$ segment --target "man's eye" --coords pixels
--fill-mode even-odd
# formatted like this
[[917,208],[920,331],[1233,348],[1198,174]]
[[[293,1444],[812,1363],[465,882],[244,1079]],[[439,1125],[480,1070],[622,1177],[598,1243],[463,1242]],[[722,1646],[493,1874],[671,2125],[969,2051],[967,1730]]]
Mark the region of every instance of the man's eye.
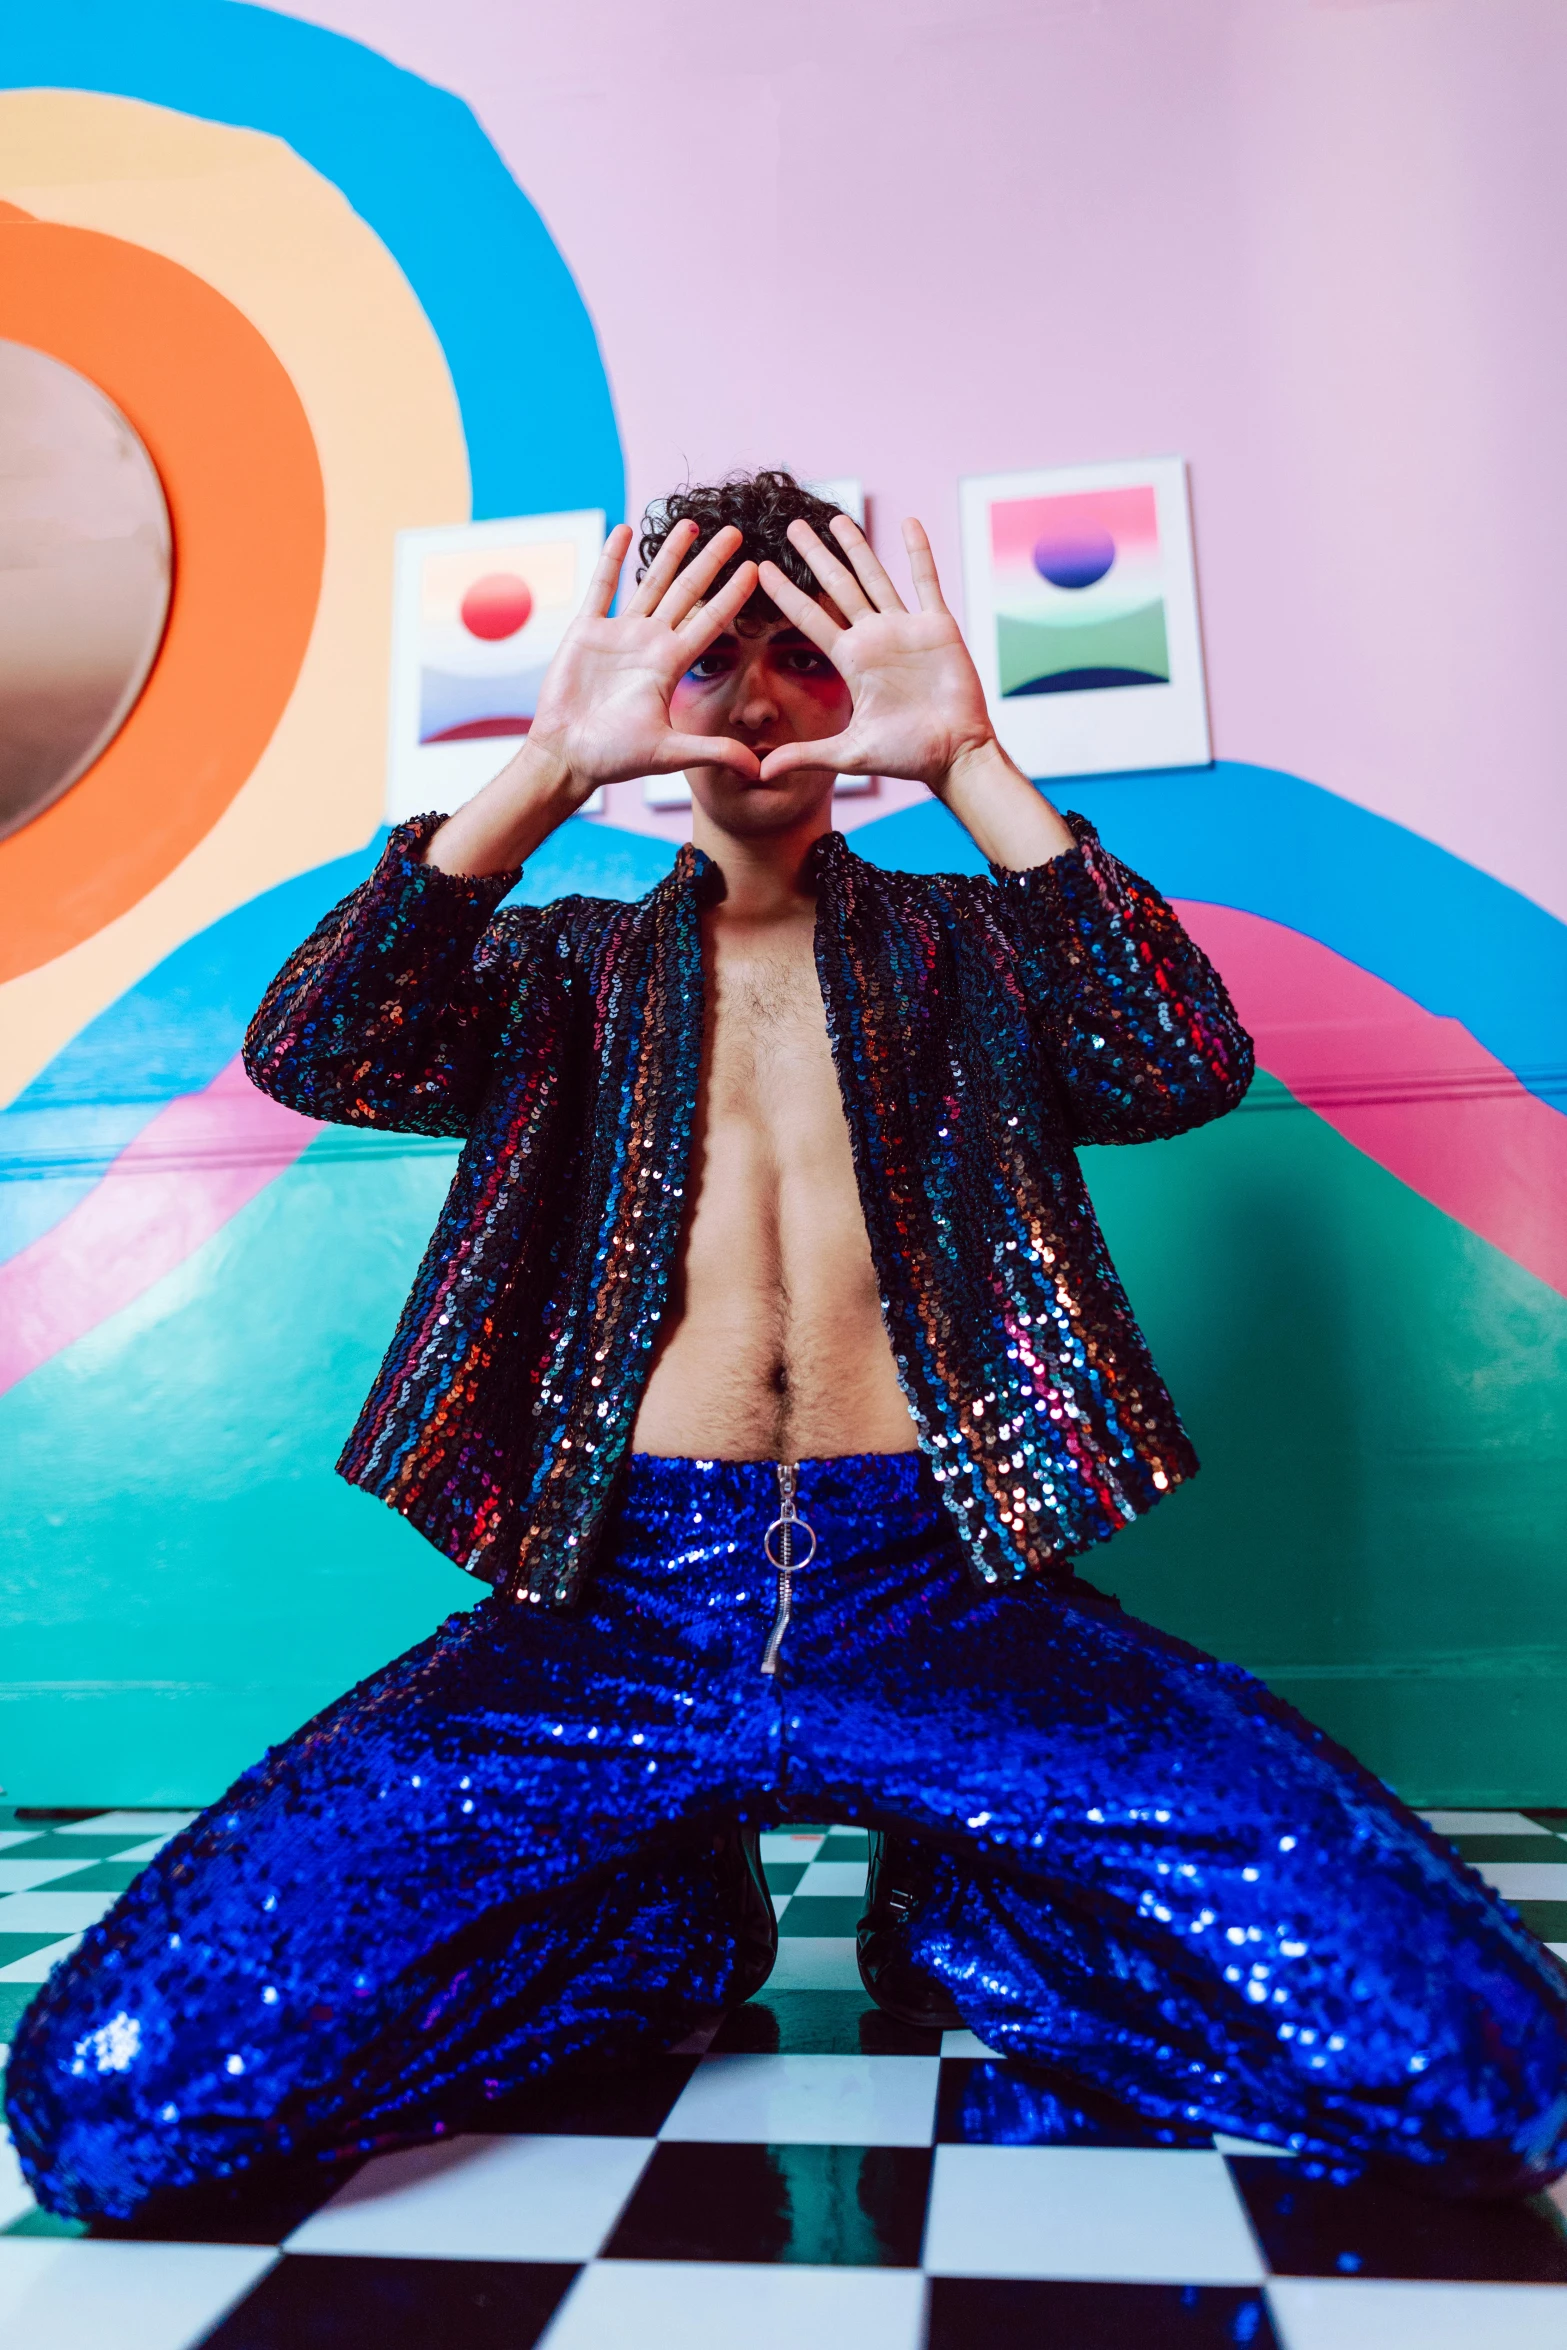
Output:
[[832,666],[825,655],[814,648],[797,648],[791,650],[786,657],[787,665],[794,674],[815,675],[826,673]]
[[710,650],[697,658],[686,673],[688,677],[698,680],[710,680],[724,673],[729,664],[721,653]]

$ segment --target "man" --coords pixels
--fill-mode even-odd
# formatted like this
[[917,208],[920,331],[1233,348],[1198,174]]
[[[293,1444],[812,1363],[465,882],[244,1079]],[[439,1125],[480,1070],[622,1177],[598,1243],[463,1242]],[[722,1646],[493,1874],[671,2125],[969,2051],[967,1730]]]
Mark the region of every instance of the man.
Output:
[[[1464,2194],[1520,2192],[1567,2164],[1567,1992],[1555,1964],[1419,1820],[1260,1684],[1127,1617],[1070,1566],[1196,1466],[1098,1235],[1074,1146],[1174,1134],[1235,1105],[1251,1056],[1220,982],[1159,895],[1049,805],[1001,752],[919,526],[904,532],[918,608],[909,612],[856,526],[776,472],[676,495],[649,523],[640,586],[611,613],[630,532],[616,529],[517,759],[462,811],[400,827],[374,876],[323,922],[273,984],[248,1041],[255,1081],[312,1115],[466,1138],[443,1217],[342,1465],[495,1591],[307,1725],[166,1849],[39,1996],[11,2061],[12,2128],[40,2199],[57,2212],[127,2214],[153,2192],[396,2143],[464,2123],[551,2067],[669,2045],[763,1979],[773,1951],[752,1875],[757,1823],[804,1814],[864,1820],[879,1836],[861,1957],[871,1995],[913,2024],[964,2021],[1017,2062],[1008,2078],[1124,2105],[1168,2132],[1222,2129]],[[602,781],[683,768],[693,786],[693,845],[646,900],[496,911],[530,853]],[[829,829],[833,776],[885,771],[926,782],[990,859],[991,880],[881,874]]]

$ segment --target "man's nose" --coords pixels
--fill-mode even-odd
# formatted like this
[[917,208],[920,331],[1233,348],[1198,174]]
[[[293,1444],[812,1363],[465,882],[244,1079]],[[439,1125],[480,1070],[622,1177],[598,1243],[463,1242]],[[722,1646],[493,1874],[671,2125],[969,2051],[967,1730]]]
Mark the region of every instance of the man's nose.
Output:
[[746,730],[760,729],[774,720],[778,714],[778,701],[765,667],[759,663],[748,664],[741,678],[734,706],[734,722]]

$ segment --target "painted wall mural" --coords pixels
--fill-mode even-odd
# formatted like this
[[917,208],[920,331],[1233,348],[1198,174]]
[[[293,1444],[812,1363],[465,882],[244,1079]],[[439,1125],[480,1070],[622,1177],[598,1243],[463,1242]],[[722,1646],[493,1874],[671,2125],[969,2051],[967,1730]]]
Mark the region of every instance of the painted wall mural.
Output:
[[[478,1594],[468,1581],[330,1470],[451,1175],[448,1145],[318,1127],[255,1095],[236,1063],[245,1020],[285,950],[369,867],[382,833],[395,534],[512,514],[625,510],[620,434],[590,309],[528,197],[463,101],[337,33],[222,0],[175,0],[122,21],[93,4],[16,28],[0,89],[0,336],[75,369],[129,419],[164,483],[177,557],[163,647],[130,717],[84,777],[0,846],[0,1456],[23,1469],[8,1485],[0,1776],[18,1801],[194,1801],[351,1679]],[[1215,1129],[1142,1151],[1091,1153],[1090,1178],[1130,1289],[1206,1461],[1205,1476],[1117,1544],[1112,1581],[1129,1605],[1255,1667],[1417,1798],[1558,1800],[1567,1621],[1559,1554],[1567,1348],[1567,924],[1452,850],[1293,767],[1222,755],[1209,768],[1089,778],[1059,792],[1172,894],[1229,977],[1267,1072],[1241,1112]],[[637,894],[666,870],[684,820],[617,786],[601,817],[573,819],[529,868],[524,894]],[[912,788],[840,804],[864,854],[907,869],[973,868],[967,838]],[[838,451],[876,492],[876,449]]]

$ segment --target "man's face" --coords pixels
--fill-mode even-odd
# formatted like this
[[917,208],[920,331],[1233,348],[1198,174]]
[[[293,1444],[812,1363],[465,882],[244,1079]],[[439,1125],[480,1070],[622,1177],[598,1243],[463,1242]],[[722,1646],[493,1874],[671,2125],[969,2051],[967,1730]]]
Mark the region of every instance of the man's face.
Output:
[[[734,738],[764,759],[768,751],[788,743],[825,739],[845,729],[852,709],[849,687],[825,655],[782,618],[756,625],[743,616],[737,629],[723,633],[678,684],[671,702],[671,723],[678,732]],[[704,766],[686,770],[695,800],[712,822],[730,835],[755,836],[790,829],[829,796],[833,778],[831,769],[800,769],[771,784],[746,780],[724,766]]]

